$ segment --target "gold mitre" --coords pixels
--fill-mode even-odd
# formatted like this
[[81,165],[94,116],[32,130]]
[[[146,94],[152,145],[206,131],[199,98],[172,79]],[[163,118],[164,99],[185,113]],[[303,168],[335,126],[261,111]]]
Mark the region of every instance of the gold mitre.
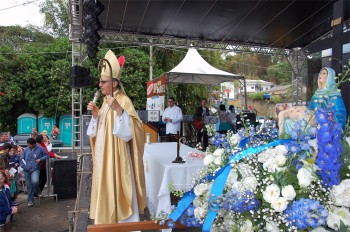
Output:
[[101,75],[110,77],[110,67],[106,61],[107,59],[110,64],[112,69],[112,77],[117,79],[120,80],[121,74],[121,68],[118,60],[114,53],[110,50],[105,54],[105,55],[104,59],[100,60],[99,64],[99,68]]

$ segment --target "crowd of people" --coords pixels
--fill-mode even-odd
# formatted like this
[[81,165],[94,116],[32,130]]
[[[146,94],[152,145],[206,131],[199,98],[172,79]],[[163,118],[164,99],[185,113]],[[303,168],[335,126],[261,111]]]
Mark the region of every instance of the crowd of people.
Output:
[[44,196],[42,192],[46,184],[47,179],[46,168],[46,163],[48,158],[60,158],[62,157],[52,152],[52,146],[47,131],[44,130],[40,133],[33,127],[31,137],[27,139],[27,147],[24,148],[16,144],[11,135],[10,132],[1,132],[0,135],[0,232],[5,224],[11,221],[13,214],[17,213],[19,202],[17,198],[18,194],[22,192],[27,194],[27,203],[30,207],[34,205],[34,198],[40,197]]

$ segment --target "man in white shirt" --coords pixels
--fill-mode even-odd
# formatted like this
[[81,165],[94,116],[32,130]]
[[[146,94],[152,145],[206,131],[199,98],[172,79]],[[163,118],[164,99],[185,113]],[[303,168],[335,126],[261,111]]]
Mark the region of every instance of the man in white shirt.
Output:
[[166,122],[166,133],[168,137],[168,141],[176,141],[175,137],[172,135],[176,135],[178,131],[180,134],[181,127],[181,123],[183,118],[182,111],[179,107],[175,105],[175,101],[173,97],[169,97],[168,100],[168,106],[164,111],[162,119],[165,124]]

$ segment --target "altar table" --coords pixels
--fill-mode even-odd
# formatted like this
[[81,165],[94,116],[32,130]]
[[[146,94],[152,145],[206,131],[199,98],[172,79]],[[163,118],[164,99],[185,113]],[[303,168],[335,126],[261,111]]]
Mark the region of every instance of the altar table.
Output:
[[171,208],[170,193],[168,189],[168,186],[171,182],[176,190],[189,190],[192,186],[192,182],[199,169],[204,167],[203,159],[197,158],[192,158],[188,157],[188,152],[193,151],[199,152],[197,150],[183,144],[180,145],[180,157],[186,156],[186,163],[180,164],[171,162],[176,158],[177,148],[177,142],[169,142],[167,143],[159,143],[145,144],[143,160],[144,164],[146,188],[147,202],[147,206],[152,216],[158,215],[162,212],[171,213]]

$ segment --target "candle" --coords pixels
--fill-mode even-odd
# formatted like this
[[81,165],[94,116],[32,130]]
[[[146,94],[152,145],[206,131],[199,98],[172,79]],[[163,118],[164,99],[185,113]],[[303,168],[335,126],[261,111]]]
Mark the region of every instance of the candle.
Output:
[[149,144],[152,142],[150,141],[151,139],[151,137],[150,133],[146,133],[146,143]]

